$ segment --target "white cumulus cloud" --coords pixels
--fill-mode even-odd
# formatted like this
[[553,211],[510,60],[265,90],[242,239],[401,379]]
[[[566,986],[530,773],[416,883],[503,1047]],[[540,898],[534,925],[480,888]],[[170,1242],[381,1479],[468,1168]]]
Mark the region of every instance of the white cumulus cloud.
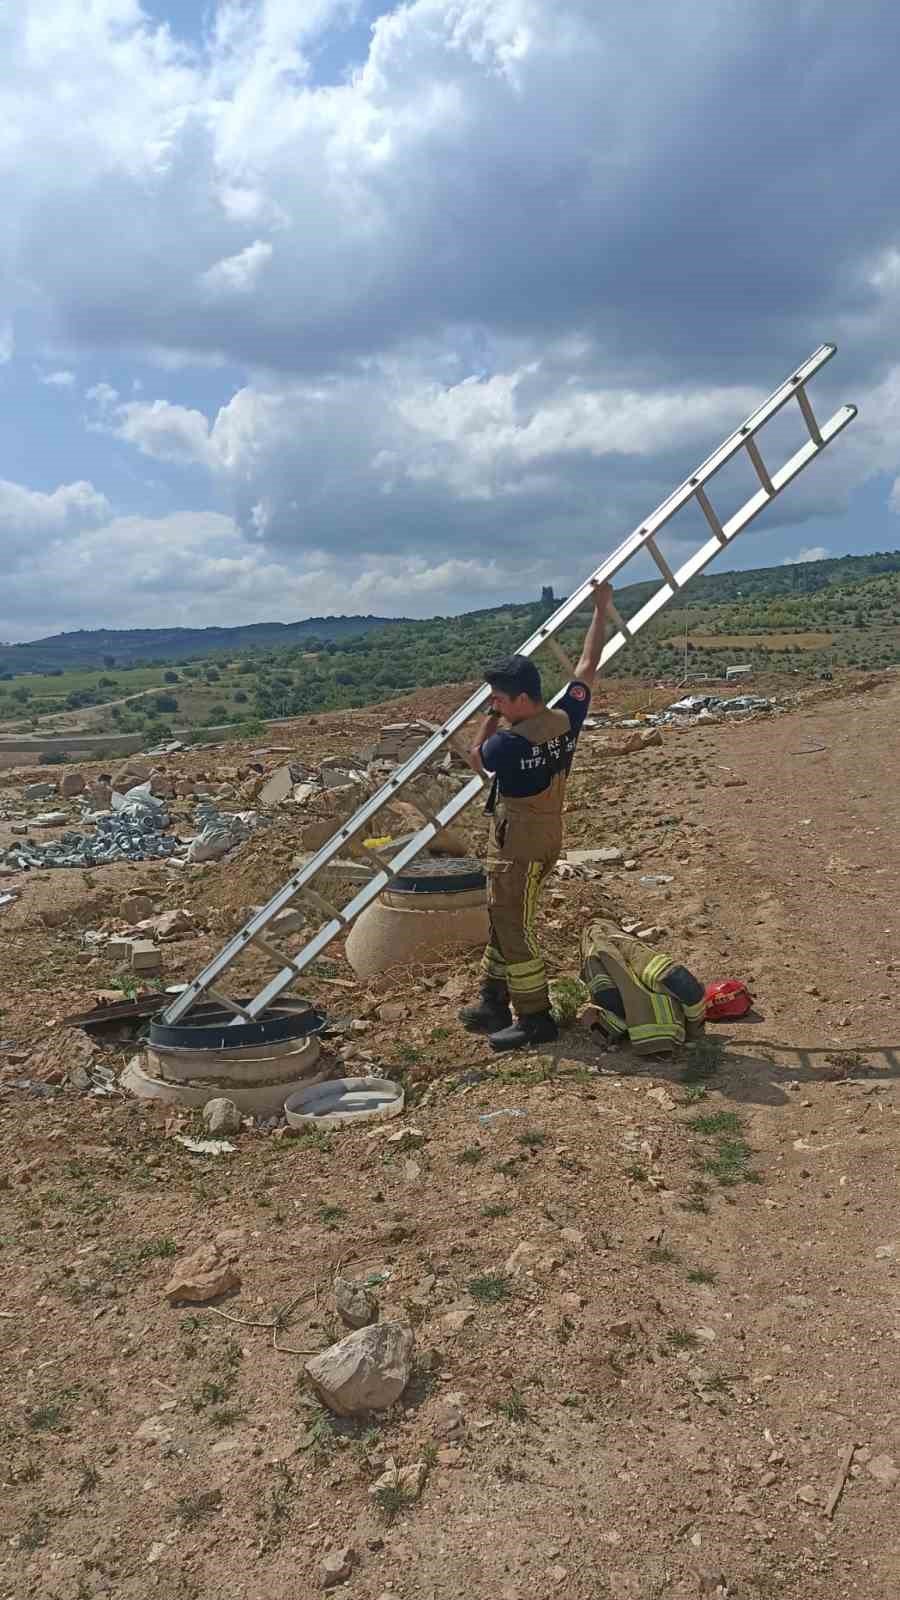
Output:
[[228,296],[246,294],[257,288],[263,270],[272,257],[273,247],[269,241],[256,240],[241,251],[216,263],[201,275],[201,283],[215,296]]
[[801,549],[795,554],[785,558],[783,564],[801,564],[823,560],[829,557],[830,553],[825,546],[809,546]]
[[5,562],[10,562],[18,552],[32,550],[36,540],[41,547],[59,539],[68,532],[81,530],[99,522],[110,514],[109,502],[87,481],[58,486],[53,492],[33,490],[13,482],[0,480],[0,534]]
[[203,412],[159,400],[153,402],[134,401],[122,403],[106,413],[108,429],[118,437],[134,445],[145,455],[169,462],[214,465],[216,456],[211,448],[209,423]]
[[[319,593],[330,593],[339,551],[360,583],[387,584],[403,562],[421,585],[460,561],[525,590],[525,570],[561,584],[632,527],[823,338],[843,340],[842,356],[810,392],[823,418],[846,396],[861,401],[860,422],[760,520],[768,530],[842,512],[852,491],[875,474],[900,474],[900,219],[889,198],[900,190],[900,124],[893,59],[884,48],[885,0],[859,0],[852,10],[760,0],[748,7],[584,0],[221,0],[202,8],[189,38],[178,1],[32,0],[0,9],[0,361],[14,361],[12,326],[41,387],[67,389],[70,366],[103,377],[87,390],[90,461],[59,474],[101,482],[93,463],[108,450],[118,491],[129,470],[112,438],[134,447],[132,512],[166,540],[136,455],[157,460],[167,493],[166,463],[205,474],[255,584],[271,566],[282,598],[320,551]],[[149,597],[136,543],[123,535],[121,562],[135,564],[135,587]],[[474,602],[470,580],[455,568],[456,595]],[[98,533],[86,517],[79,547]]]

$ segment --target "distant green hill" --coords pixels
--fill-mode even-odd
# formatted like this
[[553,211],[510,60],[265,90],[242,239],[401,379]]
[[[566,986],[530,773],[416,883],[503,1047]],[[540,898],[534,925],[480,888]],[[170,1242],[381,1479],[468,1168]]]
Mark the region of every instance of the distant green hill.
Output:
[[[230,684],[237,710],[224,698],[209,711],[243,720],[363,705],[420,688],[479,677],[488,660],[514,650],[556,606],[543,600],[492,607],[458,616],[416,620],[367,617],[313,618],[291,624],[258,624],[233,628],[82,631],[0,649],[0,677],[112,667],[126,670],[138,661],[159,666],[187,661],[232,662],[241,685]],[[686,665],[693,674],[723,674],[727,666],[747,662],[757,670],[812,672],[834,666],[882,667],[900,660],[900,551],[700,576],[611,663],[610,674],[651,678],[680,676]],[[658,580],[623,587],[616,595],[619,611],[628,619],[658,587]],[[87,692],[86,705],[109,697],[108,680],[88,685],[81,680],[59,684],[63,698],[69,688]],[[0,685],[0,711],[19,716],[24,688]],[[579,616],[563,630],[559,642],[576,658],[585,621]],[[554,661],[546,654],[541,660],[548,688],[560,679]],[[122,725],[139,714],[134,708],[117,716]]]
[[73,631],[19,645],[0,645],[0,670],[15,674],[81,667],[123,666],[137,662],[175,662],[244,652],[249,649],[273,649],[304,641],[313,642],[359,636],[375,628],[390,627],[395,619],[364,616],[310,618],[293,623],[262,623],[231,627],[143,629],[125,630],[106,629]]

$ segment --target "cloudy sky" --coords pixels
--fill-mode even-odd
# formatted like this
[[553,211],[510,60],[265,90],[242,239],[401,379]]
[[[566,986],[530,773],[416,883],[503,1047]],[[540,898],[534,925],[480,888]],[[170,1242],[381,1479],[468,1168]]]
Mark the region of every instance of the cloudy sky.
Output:
[[[756,565],[900,545],[900,16],[891,0],[752,0],[406,0],[21,0],[0,10],[0,640],[81,627],[239,622],[327,613],[436,614],[488,605],[581,578],[787,373],[825,339],[841,348],[812,393],[823,418],[845,399],[862,407],[853,429],[729,552],[733,566]],[[774,463],[795,437],[787,423],[770,448]],[[738,475],[721,489],[724,510],[743,487]],[[694,536],[674,526],[669,549]]]

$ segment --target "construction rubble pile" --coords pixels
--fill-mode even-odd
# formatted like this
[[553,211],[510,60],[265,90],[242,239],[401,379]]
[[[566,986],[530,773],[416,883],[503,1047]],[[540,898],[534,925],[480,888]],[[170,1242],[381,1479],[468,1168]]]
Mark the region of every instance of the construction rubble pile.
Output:
[[743,695],[726,698],[713,694],[689,695],[675,702],[661,712],[648,715],[647,721],[654,724],[687,725],[698,722],[718,721],[725,717],[745,719],[761,713],[774,713],[784,708],[776,701],[762,696]]
[[[292,760],[274,768],[257,759],[227,774],[228,780],[180,780],[168,765],[181,751],[176,745],[148,755],[168,764],[153,767],[147,759],[130,760],[120,773],[91,780],[78,771],[68,771],[57,781],[29,783],[22,792],[25,802],[64,802],[69,808],[7,813],[11,832],[22,837],[0,849],[0,875],[46,868],[89,868],[115,862],[167,861],[174,867],[220,860],[264,825],[268,813],[295,808],[304,813],[298,839],[306,854],[317,851],[332,835],[436,729],[438,724],[420,720],[385,725],[372,743],[341,756],[328,756],[312,769]],[[786,708],[776,700],[751,695],[694,694],[675,701],[662,711],[627,718],[599,710],[586,720],[586,730],[613,736],[603,742],[608,754],[629,755],[661,740],[660,727],[683,728],[705,723],[774,714]],[[466,780],[468,770],[459,749],[451,746],[435,755],[426,772],[404,787],[404,798],[391,800],[372,821],[367,834],[347,842],[346,856],[373,865],[376,847],[405,839]],[[449,827],[428,848],[435,855],[467,855],[470,846],[458,827]],[[193,815],[173,818],[173,800],[193,800]],[[227,798],[246,808],[225,811],[220,803]]]
[[109,809],[94,810],[90,802],[82,808],[80,828],[69,828],[52,840],[37,842],[30,835],[32,829],[63,827],[69,820],[68,813],[59,811],[38,813],[29,824],[13,824],[13,831],[25,833],[23,841],[0,851],[0,864],[19,869],[88,868],[110,863],[181,857],[190,862],[218,859],[251,835],[260,820],[256,812],[223,814],[211,799],[200,801],[194,814],[195,835],[187,839],[169,833],[170,818],[165,799],[153,793],[149,780],[136,785],[123,794],[111,789],[109,793]]

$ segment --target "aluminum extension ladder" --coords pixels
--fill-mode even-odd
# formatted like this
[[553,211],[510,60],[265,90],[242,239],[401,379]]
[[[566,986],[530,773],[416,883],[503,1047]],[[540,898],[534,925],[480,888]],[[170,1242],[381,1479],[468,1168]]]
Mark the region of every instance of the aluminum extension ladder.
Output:
[[[856,407],[843,405],[824,425],[817,422],[805,386],[835,354],[836,346],[825,343],[790,377],[582,583],[519,648],[528,657],[549,644],[564,661],[553,635],[589,600],[593,588],[619,574],[633,558],[646,551],[663,578],[658,590],[626,621],[612,605],[608,611],[616,631],[604,644],[601,667],[620,651],[697,574],[701,572],[854,419]],[[226,944],[191,984],[166,1009],[161,1020],[168,1025],[178,1024],[204,996],[233,1013],[235,1025],[256,1020],[398,875],[482,790],[483,779],[474,775],[386,860],[378,859],[379,867],[342,907],[334,906],[311,886],[341,851],[428,763],[490,699],[490,689],[485,685],[474,693],[309,860]],[[810,438],[779,469],[769,472],[756,442],[762,428],[790,401],[797,401]],[[723,524],[708,497],[707,486],[720,468],[745,450],[761,487]],[[699,506],[710,528],[710,537],[674,572],[656,542],[656,535],[693,500]],[[239,1004],[216,987],[225,973],[249,948],[263,953],[275,971],[251,1000]],[[325,918],[318,930],[292,955],[278,947],[268,933],[278,915],[297,900]]]

